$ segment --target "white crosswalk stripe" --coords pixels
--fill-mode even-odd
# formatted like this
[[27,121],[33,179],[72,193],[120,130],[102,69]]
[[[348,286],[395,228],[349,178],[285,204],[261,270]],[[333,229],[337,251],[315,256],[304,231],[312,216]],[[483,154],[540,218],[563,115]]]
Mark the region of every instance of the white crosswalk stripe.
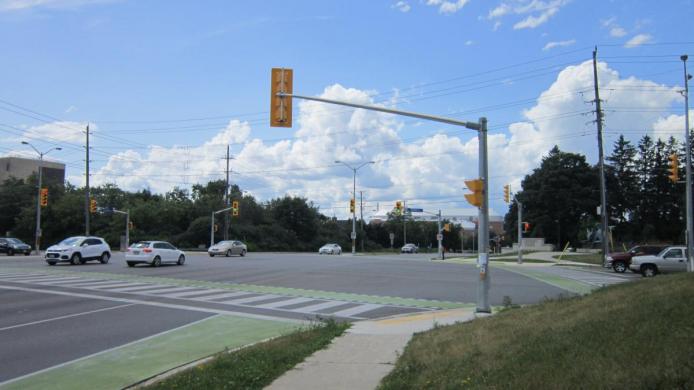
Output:
[[148,284],[119,281],[121,282],[115,282],[108,284],[103,284],[97,285],[92,287],[92,286],[86,287],[92,289],[104,289],[119,288],[132,287],[139,286],[143,287],[147,285]]
[[225,291],[223,290],[218,290],[208,289],[206,290],[190,291],[166,294],[167,299],[168,298],[185,298],[189,296],[193,296],[205,293],[211,293],[215,292],[220,293]]
[[342,305],[350,302],[340,301],[330,301],[312,305],[298,308],[293,310],[298,312],[305,313],[314,313],[321,310]]
[[246,304],[259,301],[267,300],[275,298],[279,298],[282,296],[267,294],[269,295],[262,295],[254,297],[242,298],[235,299],[222,301],[218,303],[237,305],[242,304]]
[[247,295],[250,293],[241,291],[236,291],[238,292],[229,292],[212,295],[205,296],[196,298],[193,298],[193,300],[206,301],[212,301],[212,300],[225,298],[243,296],[243,295]]
[[302,298],[291,298],[286,300],[275,302],[259,305],[253,306],[260,308],[266,308],[270,309],[279,308],[286,306],[313,301],[316,299],[314,298],[306,298],[300,297]]
[[359,314],[363,313],[383,307],[383,305],[373,304],[363,304],[361,305],[332,313],[330,314],[339,317],[354,317]]

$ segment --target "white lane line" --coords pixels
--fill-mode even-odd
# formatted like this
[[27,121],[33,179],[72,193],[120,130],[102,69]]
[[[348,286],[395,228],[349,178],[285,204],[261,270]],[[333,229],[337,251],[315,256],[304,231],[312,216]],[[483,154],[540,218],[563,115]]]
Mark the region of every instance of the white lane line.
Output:
[[254,297],[235,299],[222,301],[218,301],[218,303],[227,304],[245,304],[253,302],[267,300],[269,299],[282,297],[282,296],[267,294],[269,295],[263,295]]
[[52,283],[50,284],[61,285],[66,285],[66,287],[74,287],[82,285],[87,285],[99,282],[109,282],[113,280],[95,279],[86,279],[82,277],[81,277],[76,280],[63,281]]
[[330,301],[312,305],[298,308],[290,310],[293,311],[303,313],[312,313],[316,311],[333,307],[345,304],[351,302],[341,301]]
[[31,282],[45,280],[49,280],[56,277],[46,276],[34,276],[30,277],[24,277],[14,278],[10,281],[17,282]]
[[346,317],[352,317],[362,313],[366,312],[383,307],[383,305],[375,304],[362,304],[362,305],[332,313],[330,313],[331,316]]
[[38,274],[32,273],[0,273],[0,278],[4,279],[7,278],[20,277],[24,277],[29,276],[36,275]]
[[121,281],[119,282],[114,282],[109,284],[86,287],[86,288],[91,289],[108,289],[113,287],[117,287],[122,288],[129,287],[142,286],[143,288],[147,284],[130,282]]
[[171,287],[173,288],[161,289],[155,289],[139,291],[138,290],[137,294],[154,295],[158,295],[165,294],[171,292],[178,292],[186,290],[188,290],[188,292],[192,292],[191,289],[196,287]]
[[84,280],[84,278],[80,277],[66,277],[62,278],[56,278],[52,280],[42,282],[41,284],[57,285],[59,284],[75,282],[79,280]]
[[5,327],[0,329],[2,331],[33,325],[54,321],[64,319],[80,316],[111,310],[122,308],[136,305],[133,303],[128,303],[130,304],[125,304],[111,307],[98,309],[84,312],[67,315],[60,316],[47,319],[41,320]]
[[65,287],[66,287],[89,288],[101,285],[113,284],[115,280],[103,280],[99,281],[81,282],[77,282],[70,284],[66,284]]
[[287,306],[301,303],[308,302],[316,300],[315,298],[294,298],[277,302],[269,303],[255,306],[253,307],[269,309],[280,308],[284,306]]
[[219,299],[231,297],[236,297],[250,294],[249,292],[245,292],[241,291],[242,292],[230,292],[212,295],[195,298],[191,298],[194,300],[206,301],[210,301],[214,299]]
[[216,317],[218,315],[214,315],[162,332],[139,339],[114,347],[104,350],[85,356],[65,362],[18,377],[10,379],[0,383],[0,387],[40,374],[91,358],[139,343],[176,331],[198,324]]
[[206,293],[219,293],[225,291],[223,290],[213,290],[211,289],[209,290],[202,289],[197,291],[192,291],[173,293],[166,294],[166,297],[171,298],[184,298],[188,296],[192,296]]
[[144,290],[156,288],[158,286],[167,288],[171,286],[165,286],[145,283],[139,286],[133,287],[128,287],[118,288],[110,290],[112,292],[129,292],[132,290]]

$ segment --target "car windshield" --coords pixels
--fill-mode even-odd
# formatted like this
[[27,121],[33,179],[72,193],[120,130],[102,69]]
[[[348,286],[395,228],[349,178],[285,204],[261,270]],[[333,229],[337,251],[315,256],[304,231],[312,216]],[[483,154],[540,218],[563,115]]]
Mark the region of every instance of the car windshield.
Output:
[[72,238],[68,238],[60,242],[59,245],[68,246],[75,246],[79,244],[82,241],[83,237],[70,237]]
[[233,241],[222,241],[217,244],[219,245],[229,245],[233,244]]
[[150,244],[150,242],[139,242],[133,245],[132,244],[132,248],[144,248],[149,246]]
[[15,244],[22,244],[24,243],[20,240],[15,238],[6,238],[7,242]]
[[657,254],[658,257],[663,257],[668,250],[670,250],[670,247],[666,247]]

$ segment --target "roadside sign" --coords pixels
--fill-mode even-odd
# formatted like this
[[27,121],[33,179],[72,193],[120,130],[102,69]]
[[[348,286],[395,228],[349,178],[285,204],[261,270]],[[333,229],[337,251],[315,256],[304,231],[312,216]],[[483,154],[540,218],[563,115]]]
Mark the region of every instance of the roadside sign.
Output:
[[443,235],[439,233],[439,234],[436,235],[436,238],[438,241],[443,240]]

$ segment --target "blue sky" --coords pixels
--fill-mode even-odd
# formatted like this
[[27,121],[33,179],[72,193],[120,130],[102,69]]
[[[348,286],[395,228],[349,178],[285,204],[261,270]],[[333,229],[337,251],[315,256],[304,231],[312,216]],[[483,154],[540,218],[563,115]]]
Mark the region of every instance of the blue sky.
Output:
[[221,177],[223,151],[230,142],[234,156],[232,180],[263,200],[288,193],[312,198],[327,214],[345,215],[351,184],[351,171],[330,165],[336,159],[354,162],[376,160],[376,164],[360,171],[360,184],[371,209],[376,201],[391,207],[394,199],[407,199],[428,209],[467,207],[462,200],[462,180],[476,176],[476,134],[450,126],[295,101],[295,124],[291,130],[268,127],[269,69],[282,66],[295,69],[295,93],[323,96],[471,120],[486,115],[490,125],[490,165],[492,208],[501,215],[507,206],[499,199],[503,183],[519,184],[552,145],[586,154],[592,163],[598,153],[591,119],[590,60],[593,46],[598,46],[606,110],[606,153],[620,132],[635,141],[645,134],[669,135],[683,133],[682,64],[678,56],[694,49],[691,23],[694,7],[692,0],[652,1],[523,0],[415,1],[300,1],[232,2],[33,0],[0,0],[0,125],[2,154],[26,153],[19,142],[26,138],[42,150],[61,143],[65,149],[50,156],[67,163],[69,180],[81,186],[84,173],[80,129],[88,122],[94,130],[92,182],[113,182],[129,190],[148,188],[159,192]]

